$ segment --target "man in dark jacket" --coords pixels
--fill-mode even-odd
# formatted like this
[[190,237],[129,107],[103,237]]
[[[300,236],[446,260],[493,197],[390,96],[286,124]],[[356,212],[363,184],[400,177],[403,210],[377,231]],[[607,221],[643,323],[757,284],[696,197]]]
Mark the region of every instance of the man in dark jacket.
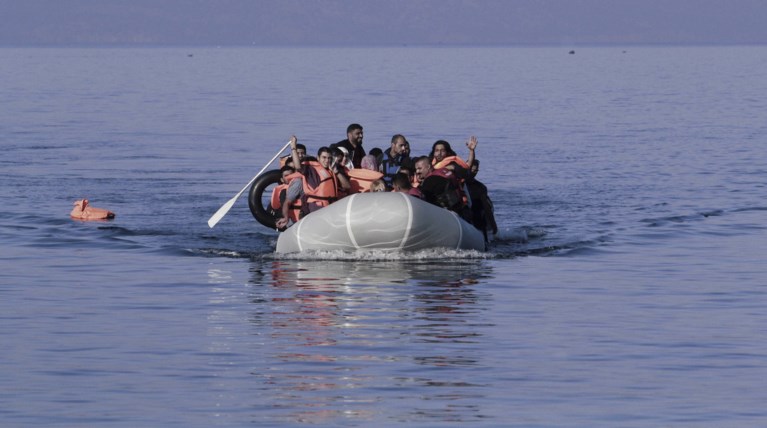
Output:
[[392,187],[392,180],[394,175],[398,173],[403,163],[409,163],[409,144],[405,137],[400,134],[395,134],[391,140],[391,147],[384,152],[380,170],[384,175],[384,179],[388,187]]
[[361,163],[362,159],[366,154],[365,150],[362,146],[363,142],[363,129],[361,125],[354,123],[347,126],[347,139],[338,142],[332,146],[343,147],[348,151],[350,160],[355,168],[361,168]]

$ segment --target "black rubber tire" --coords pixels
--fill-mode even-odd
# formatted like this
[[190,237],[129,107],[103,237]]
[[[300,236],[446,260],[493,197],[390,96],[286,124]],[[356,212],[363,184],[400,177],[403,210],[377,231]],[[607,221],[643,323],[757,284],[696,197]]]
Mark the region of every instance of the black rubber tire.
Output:
[[[256,220],[261,224],[272,229],[276,228],[276,221],[279,217],[279,214],[275,215],[272,213],[269,206],[265,207],[263,203],[263,194],[268,187],[279,183],[281,179],[282,174],[280,170],[270,170],[258,177],[254,182],[249,191],[248,201],[250,210]],[[271,197],[271,194],[267,196]]]

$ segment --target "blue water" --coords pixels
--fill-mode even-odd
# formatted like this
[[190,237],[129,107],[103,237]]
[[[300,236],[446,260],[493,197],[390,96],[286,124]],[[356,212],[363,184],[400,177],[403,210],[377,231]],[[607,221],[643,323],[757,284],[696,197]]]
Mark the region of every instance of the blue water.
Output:
[[[483,426],[556,427],[767,426],[767,262],[767,121],[767,47],[604,47],[569,49],[555,48],[203,49],[0,49],[0,344],[0,426]],[[365,126],[365,147],[386,147],[392,133],[406,134],[416,154],[425,154],[436,139],[448,139],[462,156],[470,134],[479,138],[480,179],[489,186],[501,232],[487,254],[434,251],[403,255],[353,255],[333,253],[280,257],[273,254],[277,233],[255,223],[243,197],[213,230],[205,221],[248,182],[293,133],[312,150],[342,139],[351,121]],[[118,215],[112,222],[78,222],[68,218],[74,200],[85,197]]]

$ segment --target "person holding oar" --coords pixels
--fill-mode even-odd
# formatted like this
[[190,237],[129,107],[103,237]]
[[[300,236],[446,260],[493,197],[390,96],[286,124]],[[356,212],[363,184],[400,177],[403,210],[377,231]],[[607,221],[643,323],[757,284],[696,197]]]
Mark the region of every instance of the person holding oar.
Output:
[[301,165],[294,174],[290,176],[291,181],[286,192],[285,202],[282,206],[283,214],[282,218],[278,219],[275,224],[278,229],[283,229],[287,227],[289,220],[289,207],[294,201],[301,199],[302,216],[320,209],[339,199],[339,188],[344,191],[348,191],[351,187],[349,179],[343,172],[340,166],[332,162],[333,156],[330,149],[324,146],[319,149],[316,158],[307,158],[301,164],[296,150],[297,138],[292,136],[290,142],[293,165]]

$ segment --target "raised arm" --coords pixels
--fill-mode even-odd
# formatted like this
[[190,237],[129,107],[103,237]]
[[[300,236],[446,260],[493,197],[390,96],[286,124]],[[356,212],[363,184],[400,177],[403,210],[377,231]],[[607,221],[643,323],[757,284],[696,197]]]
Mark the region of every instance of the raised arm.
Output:
[[466,145],[469,150],[469,156],[467,160],[467,163],[470,168],[475,159],[475,150],[478,143],[477,139],[475,136],[471,136],[469,140],[466,143]]
[[346,191],[350,191],[351,187],[350,181],[340,165],[337,164],[332,167],[332,171],[336,177],[340,188]]
[[293,135],[290,139],[291,153],[293,164],[293,166],[296,171],[300,171],[301,167],[301,165],[297,150],[297,139],[295,135]]

